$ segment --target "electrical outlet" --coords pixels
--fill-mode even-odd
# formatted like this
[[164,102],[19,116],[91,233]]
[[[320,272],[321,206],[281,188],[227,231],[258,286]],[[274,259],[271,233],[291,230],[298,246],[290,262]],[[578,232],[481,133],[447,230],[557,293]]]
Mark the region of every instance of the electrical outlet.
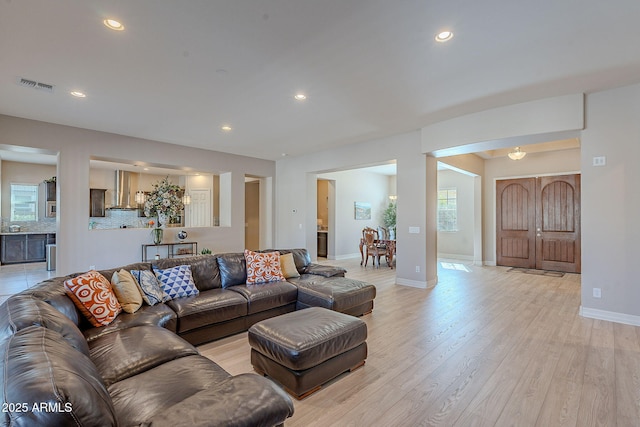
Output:
[[605,166],[606,164],[606,157],[604,156],[599,156],[597,157],[593,157],[593,166]]
[[601,288],[593,288],[593,297],[596,298],[601,298]]
[[415,269],[418,274],[420,271],[420,266],[416,266],[416,267]]
[[89,268],[89,270],[95,270],[95,265],[90,265]]

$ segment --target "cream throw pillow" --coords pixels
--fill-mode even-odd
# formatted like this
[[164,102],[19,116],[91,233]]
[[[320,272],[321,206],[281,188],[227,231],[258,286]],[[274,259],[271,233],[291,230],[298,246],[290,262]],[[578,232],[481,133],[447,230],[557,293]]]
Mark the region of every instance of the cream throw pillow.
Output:
[[286,278],[301,277],[296,267],[293,255],[293,253],[288,253],[280,256],[280,266],[284,276]]
[[143,302],[142,296],[136,283],[134,278],[127,270],[122,269],[118,272],[114,272],[111,281],[114,292],[124,311],[128,313],[134,313],[140,308]]

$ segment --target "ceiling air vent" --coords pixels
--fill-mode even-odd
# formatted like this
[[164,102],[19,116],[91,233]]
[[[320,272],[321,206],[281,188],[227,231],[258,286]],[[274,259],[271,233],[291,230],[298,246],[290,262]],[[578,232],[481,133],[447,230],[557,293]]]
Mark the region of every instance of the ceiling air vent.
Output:
[[19,81],[19,85],[26,87],[32,88],[43,91],[51,93],[53,92],[54,86],[46,83],[39,82],[32,80],[24,78],[20,78]]

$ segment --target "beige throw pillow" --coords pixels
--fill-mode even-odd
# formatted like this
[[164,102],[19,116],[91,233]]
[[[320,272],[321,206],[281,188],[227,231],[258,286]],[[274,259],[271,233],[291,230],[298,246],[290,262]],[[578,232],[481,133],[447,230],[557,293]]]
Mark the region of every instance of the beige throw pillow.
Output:
[[283,274],[285,278],[301,277],[296,267],[293,255],[293,253],[288,253],[280,256],[280,266]]
[[140,308],[143,302],[142,296],[136,283],[134,277],[127,271],[122,269],[118,272],[114,272],[111,279],[113,290],[124,311],[128,313],[134,313]]

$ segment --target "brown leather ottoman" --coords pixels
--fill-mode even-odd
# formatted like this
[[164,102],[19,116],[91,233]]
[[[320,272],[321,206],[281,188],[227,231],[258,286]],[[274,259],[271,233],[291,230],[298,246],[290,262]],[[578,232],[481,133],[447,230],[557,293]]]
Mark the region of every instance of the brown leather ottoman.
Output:
[[344,372],[353,370],[364,365],[367,354],[367,325],[361,320],[352,316],[319,307],[311,308],[292,312],[256,323],[248,330],[248,337],[251,348],[251,362],[256,372],[268,376],[279,383],[297,399],[301,399],[318,390],[323,384]]

